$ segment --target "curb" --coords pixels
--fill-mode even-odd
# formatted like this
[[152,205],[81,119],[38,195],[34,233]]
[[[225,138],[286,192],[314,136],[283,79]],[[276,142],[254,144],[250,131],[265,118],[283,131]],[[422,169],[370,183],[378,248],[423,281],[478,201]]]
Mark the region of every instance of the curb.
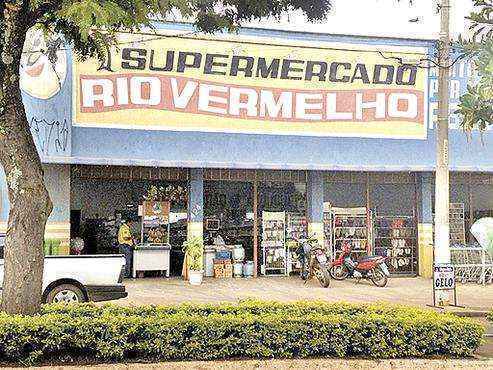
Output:
[[450,313],[457,316],[462,317],[478,318],[479,317],[487,317],[490,311],[446,311],[444,312]]

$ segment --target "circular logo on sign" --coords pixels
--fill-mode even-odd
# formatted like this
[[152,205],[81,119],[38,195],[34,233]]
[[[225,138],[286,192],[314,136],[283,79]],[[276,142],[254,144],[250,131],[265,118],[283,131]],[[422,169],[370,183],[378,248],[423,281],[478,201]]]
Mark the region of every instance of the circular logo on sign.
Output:
[[36,98],[45,99],[51,98],[59,92],[65,80],[67,72],[67,58],[62,38],[56,35],[47,37],[42,30],[36,29],[32,29],[27,33],[21,60],[20,73],[20,86],[23,91]]

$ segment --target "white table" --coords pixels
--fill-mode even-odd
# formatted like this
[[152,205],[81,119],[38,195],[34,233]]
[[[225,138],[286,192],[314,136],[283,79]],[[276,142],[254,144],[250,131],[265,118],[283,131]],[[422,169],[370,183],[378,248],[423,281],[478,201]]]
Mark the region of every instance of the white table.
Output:
[[168,244],[148,244],[146,245],[137,245],[133,251],[133,268],[132,275],[135,279],[137,272],[150,271],[165,271],[165,276],[170,277],[170,254],[171,246]]

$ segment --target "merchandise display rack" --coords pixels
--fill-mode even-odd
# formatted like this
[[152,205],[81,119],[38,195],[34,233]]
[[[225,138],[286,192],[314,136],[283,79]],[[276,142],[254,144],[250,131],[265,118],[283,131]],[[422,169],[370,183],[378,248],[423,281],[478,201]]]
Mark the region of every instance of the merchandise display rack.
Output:
[[326,251],[330,253],[332,258],[333,251],[332,244],[332,216],[331,205],[329,202],[325,202],[324,205],[323,219],[324,241]]
[[453,244],[457,243],[461,244],[465,244],[465,220],[464,203],[450,203],[449,215],[450,233],[450,243]]
[[376,232],[374,246],[375,254],[388,257],[387,265],[391,273],[397,275],[410,275],[415,276],[417,273],[417,237],[416,220],[415,216],[390,215],[384,216],[375,216],[375,228]]
[[371,241],[371,217],[366,207],[359,207],[357,208],[332,208],[332,255],[333,259],[337,258],[342,249],[343,244],[346,242],[350,243],[352,247],[352,252],[356,258],[366,254],[370,255],[371,251],[370,239]]
[[286,230],[288,238],[300,239],[307,235],[307,219],[305,215],[298,213],[287,213],[287,223]]
[[[307,236],[308,234],[307,225],[307,217],[300,213],[294,213],[290,212],[292,213],[287,213],[287,223],[286,232],[287,240],[298,240]],[[295,246],[297,246],[296,242],[292,243],[287,243],[287,264],[288,274],[292,272],[297,272],[301,271],[301,263],[298,259]],[[291,244],[292,248],[289,248]]]
[[[141,219],[141,244],[147,244],[151,245],[156,244],[160,245],[163,244],[169,244],[170,240],[170,222],[169,220],[170,206],[168,202],[145,202],[142,206],[143,213]],[[148,208],[152,209],[157,207],[158,207],[160,213],[152,214],[146,214],[144,210]],[[161,207],[165,208],[164,213],[167,215],[162,214]]]
[[267,276],[271,275],[288,275],[287,254],[285,239],[286,229],[286,216],[285,212],[268,212],[264,211],[262,214],[262,247],[263,253],[262,274]]

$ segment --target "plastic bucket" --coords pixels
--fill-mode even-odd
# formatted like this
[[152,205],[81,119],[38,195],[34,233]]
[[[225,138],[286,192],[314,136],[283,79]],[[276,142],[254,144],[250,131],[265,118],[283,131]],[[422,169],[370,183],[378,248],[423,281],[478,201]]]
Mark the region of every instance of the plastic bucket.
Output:
[[233,260],[238,261],[243,261],[245,257],[245,253],[244,248],[240,245],[238,245],[233,248],[232,253]]
[[244,277],[253,277],[254,269],[254,265],[253,261],[248,261],[243,264],[243,273]]
[[241,277],[243,274],[243,263],[239,262],[240,263],[235,263],[233,266],[233,271],[234,277]]

